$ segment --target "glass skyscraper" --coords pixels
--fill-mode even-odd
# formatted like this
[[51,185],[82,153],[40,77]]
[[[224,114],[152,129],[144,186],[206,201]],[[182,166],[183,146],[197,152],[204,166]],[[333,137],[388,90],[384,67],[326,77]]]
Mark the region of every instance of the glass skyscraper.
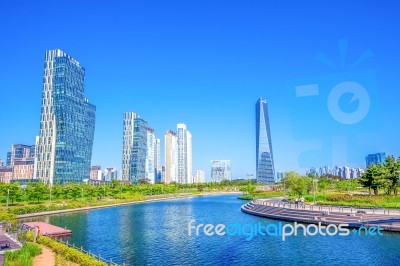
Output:
[[138,184],[141,179],[146,179],[146,169],[147,147],[147,141],[148,123],[144,120],[140,118],[134,118],[134,128],[133,145],[132,150],[131,161],[130,182],[134,184]]
[[78,61],[71,57],[61,50],[51,50],[46,52],[45,57],[42,98],[41,111],[40,131],[37,146],[37,157],[36,178],[40,179],[49,184],[75,182],[82,182],[83,179],[89,179],[95,126],[95,113],[96,109],[94,105],[90,104],[84,95],[84,82],[85,70]]
[[258,182],[270,185],[275,183],[275,175],[273,155],[270,127],[268,109],[266,99],[260,98],[256,104],[256,178]]

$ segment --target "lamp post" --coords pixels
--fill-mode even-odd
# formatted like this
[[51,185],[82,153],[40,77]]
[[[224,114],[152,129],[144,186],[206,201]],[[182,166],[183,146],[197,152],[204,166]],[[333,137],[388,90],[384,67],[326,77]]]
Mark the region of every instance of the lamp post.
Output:
[[314,194],[313,192],[314,196],[314,206],[316,203],[316,191],[315,178],[315,174],[313,174],[313,186]]
[[7,195],[6,206],[8,209],[9,201],[9,189],[7,189]]

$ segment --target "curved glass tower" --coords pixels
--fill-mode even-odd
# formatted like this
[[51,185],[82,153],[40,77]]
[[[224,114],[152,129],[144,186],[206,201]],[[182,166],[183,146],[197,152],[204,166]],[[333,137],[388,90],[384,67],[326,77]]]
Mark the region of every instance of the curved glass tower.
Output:
[[36,178],[42,180],[47,184],[76,182],[78,183],[90,178],[90,170],[93,142],[95,127],[95,113],[96,109],[94,105],[90,104],[84,95],[84,80],[85,70],[78,61],[71,57],[61,50],[51,50],[46,52],[45,58],[44,71],[40,131],[37,147],[37,163]]
[[265,99],[261,98],[256,102],[256,177],[258,182],[270,185],[275,183],[275,176],[273,154],[271,138],[269,118],[267,103]]

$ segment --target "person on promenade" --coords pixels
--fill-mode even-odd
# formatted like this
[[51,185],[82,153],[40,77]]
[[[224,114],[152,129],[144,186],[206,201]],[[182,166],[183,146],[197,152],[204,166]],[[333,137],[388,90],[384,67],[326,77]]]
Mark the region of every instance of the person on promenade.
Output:
[[300,200],[301,204],[301,207],[304,208],[305,206],[304,202],[304,198],[302,195]]
[[298,199],[296,196],[295,201],[295,208],[298,209]]

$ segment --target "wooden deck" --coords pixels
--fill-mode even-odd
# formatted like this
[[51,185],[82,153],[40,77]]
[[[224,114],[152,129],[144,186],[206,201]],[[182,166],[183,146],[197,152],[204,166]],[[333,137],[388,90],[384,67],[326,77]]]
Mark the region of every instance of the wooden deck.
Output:
[[56,226],[47,223],[41,222],[27,222],[23,224],[29,227],[33,230],[36,227],[34,226],[38,226],[40,230],[40,234],[42,235],[46,235],[52,237],[66,237],[71,235],[73,231]]

